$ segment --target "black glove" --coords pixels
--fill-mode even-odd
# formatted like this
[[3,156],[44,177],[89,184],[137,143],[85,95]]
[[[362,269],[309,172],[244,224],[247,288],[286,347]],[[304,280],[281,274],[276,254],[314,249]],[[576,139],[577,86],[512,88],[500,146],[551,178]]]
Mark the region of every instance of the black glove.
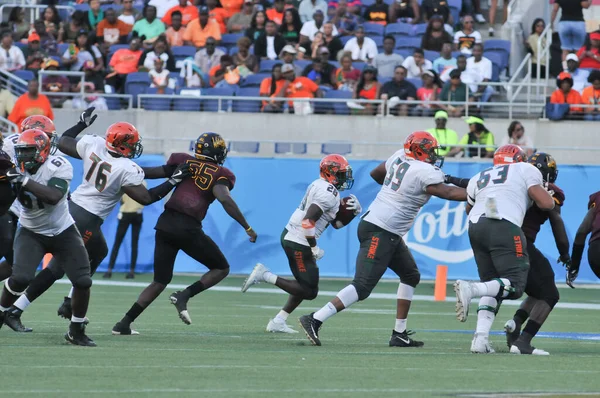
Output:
[[93,114],[95,107],[90,107],[85,110],[80,116],[80,122],[85,124],[87,128],[88,127],[92,125],[98,116],[98,115]]
[[569,262],[568,266],[566,263],[567,272],[566,277],[566,283],[569,287],[574,288],[575,288],[573,284],[576,279],[578,275],[579,269],[579,265],[576,265]]
[[29,178],[24,175],[17,169],[15,168],[10,168],[6,173],[6,178],[13,184],[22,184]]
[[179,184],[182,180],[190,176],[191,176],[190,164],[186,163],[185,164],[181,164],[177,167],[168,181],[172,184],[175,185]]

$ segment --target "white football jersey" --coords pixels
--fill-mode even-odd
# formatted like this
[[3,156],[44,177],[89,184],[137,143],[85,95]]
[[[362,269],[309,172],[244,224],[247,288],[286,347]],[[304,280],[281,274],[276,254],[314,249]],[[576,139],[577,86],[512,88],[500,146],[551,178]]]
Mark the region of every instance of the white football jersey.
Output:
[[404,157],[404,149],[398,151],[387,160],[385,164],[387,173],[385,180],[377,196],[370,206],[363,219],[387,231],[403,237],[410,230],[419,211],[428,201],[432,196],[425,191],[428,186],[444,182],[444,173],[438,168],[428,163]]
[[537,185],[543,185],[543,178],[541,172],[534,166],[525,162],[511,164],[499,165],[484,170],[470,179],[467,189],[467,201],[473,207],[469,215],[469,222],[477,223],[481,216],[496,219],[505,219],[516,225],[521,227],[526,213],[532,202],[528,194],[528,188]]
[[288,234],[283,238],[286,240],[309,246],[308,242],[305,237],[302,222],[305,216],[307,209],[313,204],[317,205],[323,212],[322,216],[317,221],[315,225],[315,238],[319,238],[322,233],[335,218],[339,209],[341,201],[338,190],[330,183],[322,179],[318,179],[309,185],[300,205],[293,213],[286,227]]
[[[12,161],[16,164],[14,146],[18,140],[19,134],[15,133],[8,136],[4,138],[2,149],[5,152],[9,155]],[[11,206],[9,210],[18,217],[20,216],[21,208],[20,202],[16,199]]]
[[[75,223],[69,212],[68,205],[67,194],[55,205],[51,205],[43,202],[35,197],[31,192],[25,190],[21,190],[18,199],[21,205],[21,211],[19,217],[19,221],[21,225],[35,233],[47,236],[56,236]],[[65,158],[58,156],[50,155],[44,164],[42,164],[35,174],[25,173],[30,179],[42,185],[48,185],[49,181],[54,178],[64,180],[70,184],[73,176],[73,170],[72,166]]]
[[104,138],[93,135],[85,135],[77,142],[77,151],[83,162],[83,181],[71,196],[72,201],[89,212],[103,219],[108,216],[123,196],[122,186],[134,186],[141,185],[145,177],[143,170],[129,158],[111,156],[106,147]]

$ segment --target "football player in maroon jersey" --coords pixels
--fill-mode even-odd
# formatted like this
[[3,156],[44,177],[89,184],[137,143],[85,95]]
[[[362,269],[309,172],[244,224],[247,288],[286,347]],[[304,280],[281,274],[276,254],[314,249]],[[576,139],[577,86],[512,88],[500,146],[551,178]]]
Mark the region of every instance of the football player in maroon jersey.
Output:
[[256,241],[257,235],[248,223],[230,194],[230,190],[234,188],[236,178],[230,170],[222,166],[227,156],[226,143],[219,134],[210,132],[201,134],[196,142],[194,156],[183,153],[173,153],[166,165],[151,169],[144,168],[147,178],[158,178],[169,175],[169,166],[189,163],[192,177],[184,180],[173,192],[156,224],[154,263],[154,280],[140,295],[137,301],[119,322],[112,328],[112,333],[116,335],[139,334],[131,328],[131,324],[164,290],[172,278],[175,259],[180,249],[210,270],[199,280],[186,288],[171,295],[170,300],[175,306],[182,321],[187,324],[191,324],[191,319],[187,309],[187,303],[189,299],[222,281],[229,274],[229,264],[219,248],[212,239],[203,232],[202,222],[211,203],[216,199],[220,202],[227,214],[243,227],[252,243]]
[[600,279],[600,191],[590,194],[588,205],[588,211],[577,231],[573,244],[572,253],[572,264],[568,271],[567,278],[567,284],[572,287],[574,282],[578,275],[580,264],[585,246],[585,242],[587,235],[591,233],[587,255],[590,267],[596,276]]

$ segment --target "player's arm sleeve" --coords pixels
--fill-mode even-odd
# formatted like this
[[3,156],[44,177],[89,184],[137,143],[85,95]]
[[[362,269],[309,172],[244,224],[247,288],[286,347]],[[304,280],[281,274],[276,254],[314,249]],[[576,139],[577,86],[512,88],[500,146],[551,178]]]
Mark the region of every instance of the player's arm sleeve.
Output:
[[161,166],[147,167],[141,167],[142,170],[146,179],[152,179],[167,178],[171,176],[179,164],[185,162],[185,159],[178,153],[172,153],[168,160],[166,164]]
[[221,168],[219,175],[217,176],[217,180],[214,184],[221,184],[225,185],[229,188],[230,192],[234,187],[235,186],[236,178],[234,174],[229,170],[225,168]]

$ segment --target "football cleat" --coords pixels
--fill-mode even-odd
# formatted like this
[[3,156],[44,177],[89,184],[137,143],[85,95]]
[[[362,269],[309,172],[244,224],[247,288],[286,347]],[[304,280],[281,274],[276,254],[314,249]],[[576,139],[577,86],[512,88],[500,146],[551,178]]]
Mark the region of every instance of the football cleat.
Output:
[[275,318],[270,320],[266,328],[267,333],[268,332],[275,333],[285,333],[294,334],[299,332],[295,330],[288,326],[286,322],[278,319],[279,318]]
[[185,324],[190,325],[192,321],[187,309],[187,303],[190,297],[185,297],[180,290],[170,295],[170,299],[171,303],[175,306],[178,312],[180,318]]
[[252,285],[260,283],[265,281],[263,276],[265,272],[270,271],[267,267],[260,263],[257,263],[250,275],[245,280],[241,290],[242,292],[246,292]]
[[312,344],[318,346],[322,346],[319,338],[318,333],[322,325],[321,321],[317,320],[313,317],[314,313],[309,314],[311,315],[304,315],[299,318],[299,322],[307,337]]
[[414,340],[409,336],[415,333],[412,331],[405,331],[400,333],[393,330],[391,338],[389,342],[389,347],[421,347],[425,344],[423,342]]
[[511,319],[511,320],[507,321],[504,326],[504,330],[506,335],[507,344],[508,348],[511,348],[514,342],[518,339],[520,335],[520,331],[517,327],[515,321]]
[[111,279],[112,277],[112,271],[107,271],[103,276],[104,279]]
[[32,332],[31,328],[24,327],[21,321],[21,317],[22,311],[15,307],[10,307],[4,314],[4,323],[14,331],[16,332],[25,333]]
[[533,355],[546,356],[550,355],[549,352],[539,349],[537,349],[529,344],[524,342],[521,340],[517,339],[510,348],[510,353],[514,354],[527,355]]
[[71,320],[72,315],[71,298],[67,297],[64,297],[64,301],[63,302],[60,306],[57,312],[58,316],[66,319]]
[[488,336],[478,335],[478,333],[475,333],[472,341],[471,348],[471,353],[484,354],[492,354],[496,352],[492,347]]
[[455,291],[457,300],[456,305],[456,311],[457,319],[462,322],[466,322],[468,316],[469,308],[473,295],[472,290],[472,286],[471,282],[459,280],[457,280],[454,285],[454,291]]
[[135,277],[134,273],[133,272],[129,272],[126,276],[125,278],[128,279],[134,279]]
[[74,345],[90,347],[96,347],[96,343],[85,334],[85,325],[82,323],[71,323],[68,331],[65,335],[66,341]]
[[135,330],[131,329],[131,325],[122,322],[118,322],[113,328],[112,330],[112,334],[115,335],[140,335],[138,334],[140,333]]

